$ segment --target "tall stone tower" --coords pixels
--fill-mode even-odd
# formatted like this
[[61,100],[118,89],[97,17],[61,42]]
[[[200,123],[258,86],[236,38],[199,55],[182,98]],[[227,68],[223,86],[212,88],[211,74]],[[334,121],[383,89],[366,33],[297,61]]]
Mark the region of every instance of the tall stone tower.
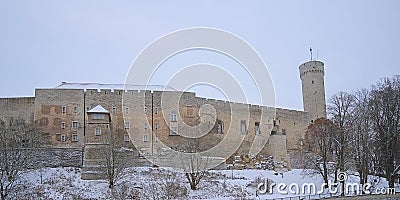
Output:
[[310,120],[314,120],[320,117],[326,117],[326,103],[325,98],[324,75],[324,63],[320,61],[311,61],[304,63],[299,66],[300,74],[300,78],[302,82],[303,107],[305,111],[310,113]]

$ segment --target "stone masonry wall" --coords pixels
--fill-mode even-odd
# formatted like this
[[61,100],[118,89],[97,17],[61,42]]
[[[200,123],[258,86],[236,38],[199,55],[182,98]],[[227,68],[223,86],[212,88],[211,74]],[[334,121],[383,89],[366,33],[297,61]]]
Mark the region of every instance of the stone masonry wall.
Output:
[[[88,124],[88,117],[86,111],[98,105],[102,106],[110,112],[111,122],[108,128],[106,124],[98,125],[105,129],[109,128],[115,135],[120,146],[133,150],[133,154],[148,153],[160,154],[168,147],[182,151],[186,149],[187,144],[191,144],[190,140],[179,135],[206,133],[196,140],[200,145],[198,150],[202,151],[220,145],[219,151],[221,156],[229,154],[238,155],[248,155],[259,151],[263,154],[273,156],[280,160],[287,155],[287,151],[300,150],[305,131],[311,118],[310,114],[306,112],[277,108],[275,117],[271,115],[272,108],[260,106],[196,97],[195,93],[188,92],[168,91],[164,92],[154,91],[95,90],[71,89],[36,89],[34,98],[0,99],[0,108],[2,108],[2,117],[13,116],[20,116],[37,121],[44,132],[49,134],[52,147],[63,148],[82,148],[88,142],[102,143],[106,134],[97,137],[94,133],[95,124]],[[177,120],[172,122],[170,116],[175,111],[177,115]],[[127,135],[139,146],[135,146],[125,139]],[[171,128],[176,128],[178,134],[171,134]],[[78,141],[72,141],[72,135],[78,135]],[[218,132],[218,123],[222,124],[222,132]],[[242,131],[242,124],[245,124],[245,132]],[[61,135],[65,136],[65,141],[61,141]],[[233,146],[227,144],[237,144],[240,146]],[[256,134],[256,126],[260,128]],[[125,128],[125,122],[130,124]],[[72,126],[75,121],[77,126]],[[275,135],[271,140],[270,135]],[[153,138],[151,126],[153,128]]]
[[[77,89],[35,89],[35,105],[34,118],[38,123],[43,132],[49,135],[49,138],[53,147],[59,147],[63,148],[70,147],[74,148],[83,147],[84,141],[83,142],[84,134],[84,124],[83,120],[85,113],[83,105],[84,99],[84,91]],[[78,141],[72,141],[73,135],[77,135]],[[64,136],[65,141],[62,141],[62,136]],[[76,127],[73,126],[75,121]]]
[[25,120],[26,122],[31,123],[33,122],[34,116],[35,97],[23,97],[21,98],[0,98],[0,119],[4,121],[8,121],[13,118],[15,119],[17,118],[21,118]]

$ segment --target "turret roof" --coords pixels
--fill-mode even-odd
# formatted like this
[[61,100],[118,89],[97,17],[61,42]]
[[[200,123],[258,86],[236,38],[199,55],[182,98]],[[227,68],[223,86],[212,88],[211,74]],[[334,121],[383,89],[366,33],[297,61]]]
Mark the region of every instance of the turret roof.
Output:
[[105,108],[100,105],[97,105],[97,106],[86,112],[89,113],[109,113],[109,111],[105,109]]

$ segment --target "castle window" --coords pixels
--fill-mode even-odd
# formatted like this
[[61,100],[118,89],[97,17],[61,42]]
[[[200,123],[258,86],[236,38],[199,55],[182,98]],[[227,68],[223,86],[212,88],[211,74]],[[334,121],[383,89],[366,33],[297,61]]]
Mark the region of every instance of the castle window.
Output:
[[177,120],[177,115],[175,111],[172,111],[170,114],[170,121],[172,122],[176,122]]
[[90,109],[90,107],[86,107],[86,111],[89,111]]
[[170,135],[178,135],[177,131],[177,127],[171,127],[170,131]]
[[275,135],[276,133],[276,131],[271,131],[271,135]]
[[129,142],[130,141],[130,137],[129,134],[125,134],[124,136],[124,140],[125,142]]
[[144,111],[143,109],[144,114],[147,114],[147,106],[144,106]]
[[74,129],[78,129],[78,122],[77,121],[73,121],[72,124],[72,128]]
[[242,120],[240,126],[240,130],[242,134],[246,134],[247,131],[246,122],[245,120]]
[[223,129],[222,125],[222,121],[220,120],[218,120],[217,123],[217,132],[218,134],[222,134],[223,133],[222,130]]
[[66,124],[67,123],[63,122],[61,124],[61,129],[65,129],[66,128]]
[[101,127],[96,127],[95,130],[95,134],[96,136],[100,136],[101,134]]
[[286,135],[286,129],[282,129],[282,135]]
[[154,114],[158,114],[158,108],[156,107],[154,107]]
[[125,129],[129,129],[130,127],[130,122],[125,122],[124,125]]
[[278,125],[276,124],[276,120],[273,120],[273,126],[274,126]]
[[187,112],[187,116],[189,117],[193,117],[193,106],[189,105],[186,105]]
[[112,113],[116,113],[116,107],[112,107]]
[[66,135],[65,134],[61,134],[61,139],[60,137],[61,142],[65,142],[66,140]]
[[125,113],[128,114],[129,112],[129,108],[127,106],[125,109]]
[[62,114],[65,114],[67,111],[66,106],[62,106]]
[[77,113],[78,111],[77,107],[75,105],[74,109],[74,113]]
[[312,80],[312,84],[314,84],[314,80]]
[[157,123],[154,124],[154,129],[158,130],[157,129],[159,128],[159,124]]
[[92,114],[92,119],[95,120],[103,120],[104,118],[104,114]]
[[73,134],[72,137],[72,141],[74,142],[78,142],[78,135],[77,134]]
[[147,122],[144,122],[144,129],[147,130],[148,124],[147,126]]
[[255,133],[256,135],[260,134],[260,123],[259,122],[255,122]]
[[143,136],[143,142],[148,142],[148,135],[146,134],[144,135]]

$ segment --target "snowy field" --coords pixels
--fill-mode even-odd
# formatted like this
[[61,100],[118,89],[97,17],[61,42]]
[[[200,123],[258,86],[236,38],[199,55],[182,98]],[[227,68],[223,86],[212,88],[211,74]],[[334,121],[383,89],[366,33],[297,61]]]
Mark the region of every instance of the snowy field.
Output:
[[[201,182],[198,186],[198,190],[194,191],[190,190],[189,185],[182,173],[174,172],[164,168],[156,168],[144,167],[127,169],[123,176],[118,180],[114,189],[109,189],[107,181],[99,180],[95,181],[81,180],[81,169],[77,168],[65,167],[67,168],[47,168],[28,172],[24,174],[19,182],[19,188],[18,192],[13,194],[12,198],[25,199],[138,199],[166,199],[166,197],[188,199],[235,199],[239,198],[254,199],[268,199],[285,198],[297,196],[301,196],[301,194],[281,194],[277,192],[277,187],[273,187],[272,194],[262,194],[256,195],[256,190],[257,180],[263,180],[267,178],[271,180],[277,185],[283,183],[288,186],[296,182],[300,187],[303,183],[315,183],[318,191],[323,181],[320,176],[310,177],[304,176],[302,170],[296,169],[281,174],[268,170],[225,170],[211,171]],[[370,181],[374,183],[374,187],[379,188],[387,187],[387,180],[374,177],[370,177]],[[349,175],[347,181],[349,182],[358,183],[358,177]],[[396,191],[400,191],[399,184]],[[285,191],[290,191],[287,187]]]

